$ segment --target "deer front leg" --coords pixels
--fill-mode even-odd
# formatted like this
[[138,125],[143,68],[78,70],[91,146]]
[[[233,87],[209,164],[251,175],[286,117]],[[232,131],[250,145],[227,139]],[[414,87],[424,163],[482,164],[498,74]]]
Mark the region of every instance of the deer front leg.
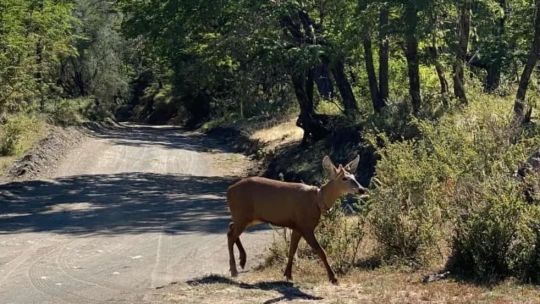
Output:
[[[230,268],[231,276],[235,278],[238,274],[238,272],[236,266],[236,262],[235,260],[233,247],[238,238],[245,228],[245,225],[240,225],[237,223],[230,223],[229,228],[229,230],[227,234],[228,242],[229,260],[230,264]],[[244,255],[244,262],[242,263],[245,263],[245,252]],[[242,256],[241,259],[242,261]]]
[[336,278],[335,274],[329,264],[327,260],[326,254],[316,239],[313,231],[306,231],[308,232],[304,232],[303,237],[304,237],[306,241],[318,256],[319,256],[323,263],[326,269],[328,277],[331,283],[336,285],[338,284],[338,280]]
[[301,238],[301,234],[295,230],[292,231],[288,259],[288,261],[284,274],[285,275],[287,280],[292,280],[292,268],[294,257],[295,254],[297,250],[298,244]]

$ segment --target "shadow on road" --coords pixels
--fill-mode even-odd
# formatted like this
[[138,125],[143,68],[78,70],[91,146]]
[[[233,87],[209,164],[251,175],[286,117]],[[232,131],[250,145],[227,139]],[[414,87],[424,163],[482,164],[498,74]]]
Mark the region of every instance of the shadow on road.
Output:
[[224,195],[228,186],[233,182],[233,178],[153,174],[149,173],[123,173],[108,175],[85,175],[62,178],[51,181],[16,182],[0,186],[0,234],[32,232],[50,232],[62,234],[134,234],[154,232],[164,232],[170,234],[178,234],[198,232],[211,233],[226,233],[230,219]]
[[200,285],[217,284],[226,284],[238,287],[244,289],[255,289],[269,291],[275,291],[281,294],[281,296],[267,300],[263,304],[268,304],[277,303],[282,301],[303,300],[322,300],[323,298],[308,294],[302,291],[292,283],[284,281],[262,282],[252,284],[237,282],[225,277],[216,275],[212,275],[193,280],[187,281],[187,284],[194,286]]
[[120,145],[139,147],[150,146],[159,146],[170,149],[179,149],[200,152],[206,152],[210,150],[224,152],[235,152],[235,150],[222,139],[216,136],[212,137],[208,137],[203,134],[191,132],[186,132],[179,127],[166,126],[128,125],[106,129],[94,129],[94,136],[109,140],[115,144]]

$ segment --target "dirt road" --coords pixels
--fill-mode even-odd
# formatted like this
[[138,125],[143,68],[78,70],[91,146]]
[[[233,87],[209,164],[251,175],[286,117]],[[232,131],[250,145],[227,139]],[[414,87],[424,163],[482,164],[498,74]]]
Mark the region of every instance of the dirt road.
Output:
[[[0,185],[0,303],[143,303],[155,288],[176,281],[183,281],[210,273],[227,274],[228,256],[226,250],[226,234],[229,218],[224,197],[225,190],[235,177],[244,174],[251,163],[243,156],[231,152],[219,141],[167,127],[127,126],[97,134],[68,155],[61,164],[51,180],[33,181]],[[271,239],[269,231],[262,229],[243,236],[248,252],[248,267],[253,265]]]

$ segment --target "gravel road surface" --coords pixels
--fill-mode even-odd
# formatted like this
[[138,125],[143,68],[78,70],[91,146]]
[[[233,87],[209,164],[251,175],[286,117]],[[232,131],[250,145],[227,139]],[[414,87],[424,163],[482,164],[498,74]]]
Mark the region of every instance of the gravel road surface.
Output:
[[[229,219],[224,194],[228,186],[252,165],[246,157],[229,151],[224,143],[196,133],[187,133],[173,127],[125,126],[97,133],[68,154],[58,167],[52,179],[0,184],[0,303],[144,303],[156,289],[172,282],[183,281],[208,274],[228,274],[228,256],[226,248],[226,235]],[[271,238],[270,230],[263,228],[243,235],[243,242],[248,252],[248,267],[254,267]]]

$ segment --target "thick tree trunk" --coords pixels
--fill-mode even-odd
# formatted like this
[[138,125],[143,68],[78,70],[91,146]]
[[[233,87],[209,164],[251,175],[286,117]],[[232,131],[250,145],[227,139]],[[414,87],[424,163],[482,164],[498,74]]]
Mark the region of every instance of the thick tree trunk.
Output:
[[459,19],[457,28],[458,32],[458,44],[456,52],[456,59],[454,65],[454,73],[453,77],[454,83],[454,94],[461,102],[466,104],[468,102],[465,90],[464,75],[464,67],[466,60],[469,40],[470,26],[470,18],[471,0],[461,0],[459,11]]
[[339,60],[334,63],[331,69],[337,86],[339,91],[342,98],[342,101],[346,115],[356,115],[358,111],[358,107],[356,101],[352,88],[348,79],[345,72],[345,66],[343,60]]
[[405,53],[408,67],[409,85],[409,93],[411,97],[413,112],[417,114],[420,109],[421,103],[421,95],[419,71],[418,44],[417,33],[416,34],[418,21],[417,10],[414,2],[408,1],[405,7],[405,20],[406,24],[405,37]]
[[521,76],[514,107],[514,119],[513,123],[515,127],[517,127],[529,121],[532,113],[532,108],[526,103],[526,95],[531,75],[540,55],[540,0],[536,0],[536,9],[534,25],[534,37],[533,42],[526,65]]
[[363,43],[365,56],[364,56],[366,68],[368,79],[369,88],[374,111],[378,113],[384,107],[384,103],[381,98],[377,81],[374,64],[373,62],[372,45],[371,37],[369,33],[365,33],[364,36]]
[[311,72],[307,75],[300,73],[292,75],[292,82],[295,93],[300,109],[300,113],[297,121],[297,125],[304,130],[303,144],[307,144],[314,141],[324,138],[329,132],[320,116],[316,114],[314,110],[313,97],[314,80]]
[[388,6],[384,5],[383,6],[380,11],[379,20],[379,93],[381,101],[380,105],[379,110],[386,105],[389,95],[389,45],[388,36],[389,14]]

